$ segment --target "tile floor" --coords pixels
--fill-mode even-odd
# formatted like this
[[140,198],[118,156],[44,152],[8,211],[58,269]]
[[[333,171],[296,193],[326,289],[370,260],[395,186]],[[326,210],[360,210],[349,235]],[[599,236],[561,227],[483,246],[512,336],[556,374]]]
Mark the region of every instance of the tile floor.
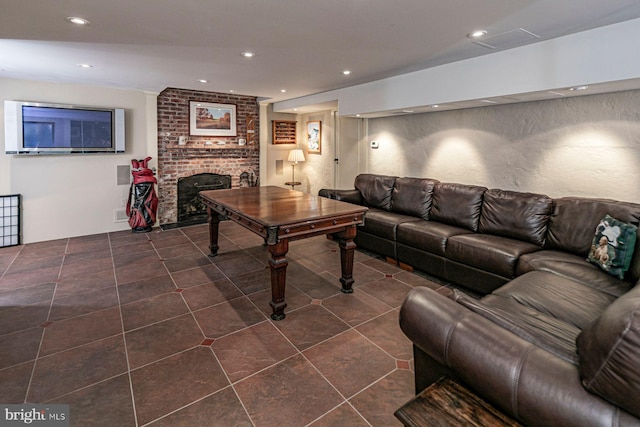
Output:
[[339,291],[340,262],[337,244],[322,236],[290,243],[287,274],[287,318],[276,323],[270,319],[269,255],[260,238],[230,221],[220,223],[220,255],[209,259],[207,225],[137,234],[127,231],[65,239],[0,249],[0,403],[70,403],[71,426],[354,426],[400,426],[392,412],[413,396],[412,348],[398,327],[398,308],[412,286],[442,286],[419,275],[403,271],[367,253],[356,251],[354,294],[346,295]]

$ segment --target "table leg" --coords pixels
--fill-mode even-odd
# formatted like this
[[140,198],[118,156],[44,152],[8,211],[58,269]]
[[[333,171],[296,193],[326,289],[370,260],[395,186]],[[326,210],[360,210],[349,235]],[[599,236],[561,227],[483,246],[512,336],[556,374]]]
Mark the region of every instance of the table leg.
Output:
[[338,239],[340,249],[341,263],[341,271],[342,275],[340,279],[342,286],[341,291],[344,293],[353,293],[352,284],[354,283],[353,274],[353,270],[354,254],[356,246],[354,239],[356,236],[357,230],[355,225],[347,227],[344,231],[334,234]]
[[219,223],[220,221],[218,213],[214,211],[209,207],[207,207],[208,220],[209,228],[209,235],[210,243],[209,247],[210,251],[209,257],[213,257],[217,256],[219,247],[218,245],[218,241]]
[[287,305],[285,299],[286,268],[288,264],[285,256],[288,251],[288,240],[279,240],[276,244],[269,244],[268,249],[271,255],[269,262],[271,274],[271,282],[272,298],[270,305],[273,310],[271,318],[277,321],[285,318],[284,310]]

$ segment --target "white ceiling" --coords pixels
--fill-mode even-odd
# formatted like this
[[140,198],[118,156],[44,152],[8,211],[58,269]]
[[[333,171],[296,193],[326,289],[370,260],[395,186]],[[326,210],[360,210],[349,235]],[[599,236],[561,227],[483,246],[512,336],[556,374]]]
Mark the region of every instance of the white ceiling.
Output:
[[[272,101],[279,101],[365,83],[381,79],[640,17],[640,0],[257,0],[0,0],[0,77],[75,83],[159,92],[168,87],[238,93]],[[481,45],[465,36],[476,29],[486,29],[488,33]],[[90,25],[79,27],[65,21],[70,16],[80,16],[90,21]],[[243,51],[256,52],[251,60],[240,56]],[[92,68],[79,68],[80,63],[92,64]],[[353,72],[348,77],[341,74],[346,68]],[[207,79],[208,83],[199,83],[197,79]]]

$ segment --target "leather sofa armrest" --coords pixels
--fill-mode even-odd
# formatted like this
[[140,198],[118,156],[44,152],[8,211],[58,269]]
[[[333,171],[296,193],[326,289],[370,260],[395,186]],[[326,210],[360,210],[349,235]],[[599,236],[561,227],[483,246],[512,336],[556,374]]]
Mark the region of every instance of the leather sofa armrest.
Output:
[[355,189],[348,190],[328,189],[320,189],[318,195],[324,197],[355,204],[363,205],[363,201],[361,193]]
[[617,407],[586,391],[581,384],[577,367],[541,349],[462,306],[454,301],[428,288],[420,287],[411,290],[403,303],[400,314],[400,327],[413,343],[436,362],[453,372],[458,379],[481,396],[509,415],[531,426],[547,426],[551,425],[582,426],[640,425],[640,420]]

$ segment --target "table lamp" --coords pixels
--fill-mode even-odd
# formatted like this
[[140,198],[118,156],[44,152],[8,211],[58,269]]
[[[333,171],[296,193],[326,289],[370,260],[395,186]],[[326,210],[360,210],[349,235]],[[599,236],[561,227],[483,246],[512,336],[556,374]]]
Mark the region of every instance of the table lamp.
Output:
[[295,166],[300,162],[304,162],[305,160],[304,154],[302,149],[294,149],[289,152],[288,161],[292,163],[292,178],[291,182],[284,183],[287,185],[291,185],[292,189],[294,189],[295,185],[300,185],[300,182],[296,182],[294,177],[295,171]]

